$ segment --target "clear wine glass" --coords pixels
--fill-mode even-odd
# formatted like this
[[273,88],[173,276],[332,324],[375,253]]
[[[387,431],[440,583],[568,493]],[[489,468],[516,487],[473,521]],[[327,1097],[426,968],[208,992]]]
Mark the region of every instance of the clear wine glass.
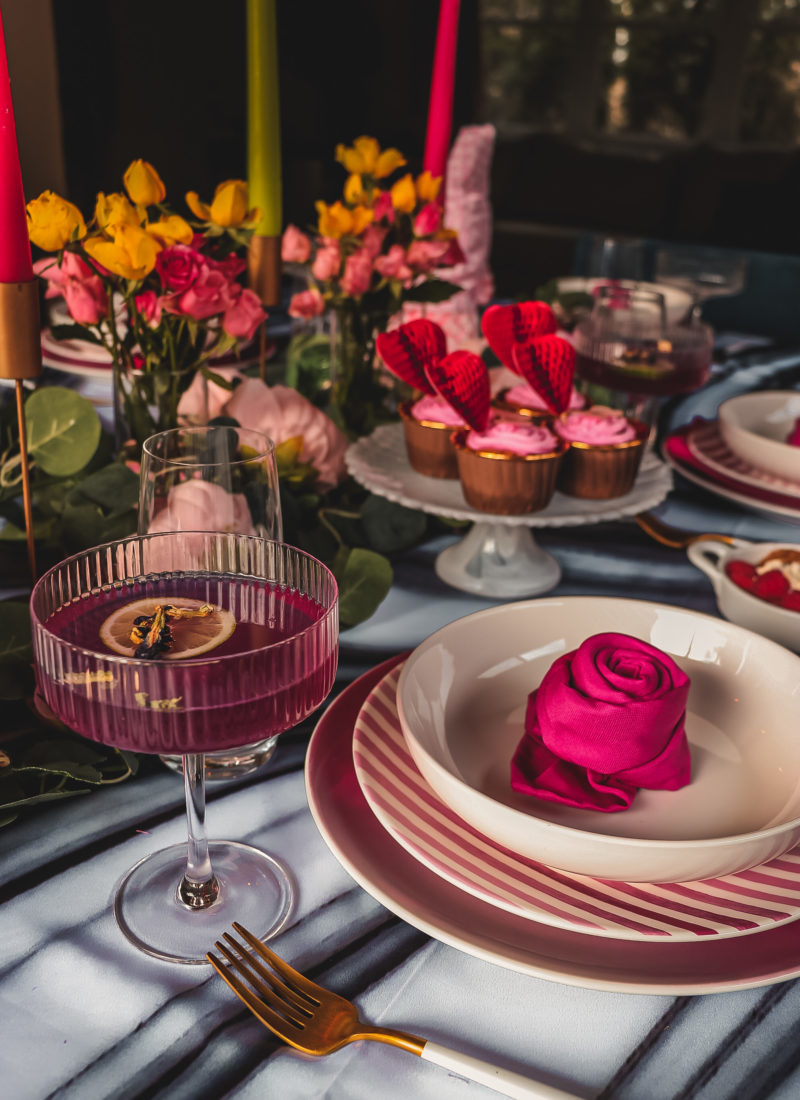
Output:
[[677,287],[689,293],[693,300],[693,316],[698,317],[704,301],[714,297],[729,297],[741,293],[745,284],[747,260],[742,254],[722,249],[686,246],[658,249],[655,259],[655,275],[657,282]]
[[[238,919],[265,940],[284,924],[293,906],[291,876],[279,859],[237,842],[207,842],[203,754],[290,729],[323,703],[333,684],[338,654],[338,594],[333,574],[316,559],[286,544],[231,533],[173,532],[131,537],[82,552],[53,567],[36,583],[31,600],[34,651],[39,687],[48,705],[65,724],[90,739],[138,752],[183,755],[189,846],[177,844],[146,857],[126,874],[114,898],[114,913],[122,932],[141,950],[166,961],[201,964],[219,929]],[[139,614],[148,620],[136,628],[145,632],[146,654],[125,636]],[[173,649],[160,649],[159,615],[167,614]]]
[[[283,536],[278,476],[273,442],[264,433],[231,426],[209,426],[171,429],[149,437],[142,446],[138,534],[175,530],[201,530],[228,531],[282,541]],[[277,739],[272,737],[226,751],[207,753],[205,757],[206,780],[228,780],[245,776],[262,768],[274,753]],[[161,761],[176,772],[182,767],[182,757],[174,754],[162,754]]]

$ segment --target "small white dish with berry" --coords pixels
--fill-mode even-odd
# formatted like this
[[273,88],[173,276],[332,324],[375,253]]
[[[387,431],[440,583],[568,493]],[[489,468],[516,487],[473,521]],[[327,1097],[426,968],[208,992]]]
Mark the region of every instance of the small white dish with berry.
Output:
[[800,544],[754,543],[737,539],[731,546],[710,538],[698,540],[689,546],[687,551],[690,561],[709,576],[714,588],[720,612],[729,620],[780,643],[793,651],[800,652]]

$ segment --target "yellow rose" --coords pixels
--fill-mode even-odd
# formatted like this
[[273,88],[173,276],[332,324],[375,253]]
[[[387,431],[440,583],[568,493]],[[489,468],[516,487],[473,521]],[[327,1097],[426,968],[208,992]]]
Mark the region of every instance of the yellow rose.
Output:
[[344,165],[347,171],[352,174],[368,175],[375,179],[384,178],[406,163],[405,158],[397,149],[392,148],[381,151],[379,143],[373,137],[363,136],[355,140],[352,147],[348,148],[341,144],[337,145],[335,153],[336,160]]
[[373,210],[360,205],[350,210],[340,200],[328,207],[323,201],[319,201],[315,204],[318,212],[318,231],[320,236],[338,239],[346,235],[352,234],[359,235],[373,219]]
[[135,209],[125,195],[121,193],[112,193],[107,195],[100,191],[97,196],[95,211],[95,218],[99,227],[104,230],[119,224],[140,225],[140,219]]
[[223,228],[252,227],[260,220],[261,212],[256,208],[248,210],[248,191],[247,182],[240,180],[230,180],[219,184],[216,188],[213,200],[210,205],[203,203],[196,192],[188,192],[185,197],[187,204],[192,212],[200,220],[212,223]]
[[344,187],[344,197],[346,202],[352,205],[363,202],[366,198],[363,186],[361,174],[354,173],[349,176]]
[[398,210],[405,213],[409,213],[413,212],[417,201],[415,188],[413,179],[411,175],[407,174],[391,186],[391,194],[393,206]]
[[416,189],[419,199],[424,202],[432,202],[437,198],[442,184],[442,177],[434,177],[430,172],[426,170],[417,177],[416,184]]
[[374,215],[374,211],[370,208],[362,206],[357,206],[351,211],[352,219],[352,225],[349,233],[356,235],[361,234],[366,227],[373,221]]
[[48,190],[27,204],[27,217],[29,236],[32,243],[46,251],[56,251],[61,249],[72,240],[82,239],[86,234],[86,226],[80,210],[74,205],[53,192]]
[[86,240],[84,246],[87,253],[100,264],[114,274],[133,280],[143,279],[153,270],[157,256],[162,247],[157,240],[138,226],[118,225],[110,230],[112,240],[105,237],[93,237]]
[[133,203],[137,205],[147,206],[163,202],[166,195],[166,189],[159,175],[153,166],[141,159],[137,159],[130,164],[123,176],[124,185]]
[[194,233],[190,225],[181,217],[177,215],[171,215],[160,218],[157,222],[145,224],[144,230],[163,245],[167,246],[179,243],[188,245],[193,241]]

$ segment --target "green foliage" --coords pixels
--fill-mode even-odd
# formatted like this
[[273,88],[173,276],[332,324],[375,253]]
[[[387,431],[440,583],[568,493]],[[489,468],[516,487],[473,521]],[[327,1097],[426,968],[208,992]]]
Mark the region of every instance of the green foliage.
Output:
[[459,285],[437,278],[432,278],[403,292],[404,301],[432,303],[439,303],[447,300],[462,289]]
[[360,548],[349,549],[343,546],[338,552],[332,566],[339,588],[339,612],[340,624],[344,627],[353,626],[369,617],[387,595],[393,580],[393,570],[387,559],[371,550]]
[[83,469],[89,462],[97,449],[101,435],[101,426],[96,413],[90,402],[72,390],[53,386],[34,391],[27,399],[25,406],[26,427],[29,451],[38,468],[47,474],[59,477],[68,477]]
[[369,546],[377,552],[389,554],[407,549],[421,541],[424,537],[427,530],[427,517],[422,511],[409,509],[380,496],[370,495],[365,502],[361,510],[361,520]]

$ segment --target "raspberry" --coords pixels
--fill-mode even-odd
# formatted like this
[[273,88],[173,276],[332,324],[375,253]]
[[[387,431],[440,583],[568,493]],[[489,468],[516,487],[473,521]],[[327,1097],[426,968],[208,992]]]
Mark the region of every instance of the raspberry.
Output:
[[789,581],[777,570],[771,570],[757,578],[753,590],[754,594],[760,598],[770,602],[780,602],[790,589]]
[[738,560],[732,560],[726,564],[726,571],[730,579],[738,586],[748,591],[752,592],[754,588],[757,577],[754,566],[744,561]]
[[783,596],[780,602],[780,606],[783,608],[795,611],[800,611],[800,590],[791,590]]

